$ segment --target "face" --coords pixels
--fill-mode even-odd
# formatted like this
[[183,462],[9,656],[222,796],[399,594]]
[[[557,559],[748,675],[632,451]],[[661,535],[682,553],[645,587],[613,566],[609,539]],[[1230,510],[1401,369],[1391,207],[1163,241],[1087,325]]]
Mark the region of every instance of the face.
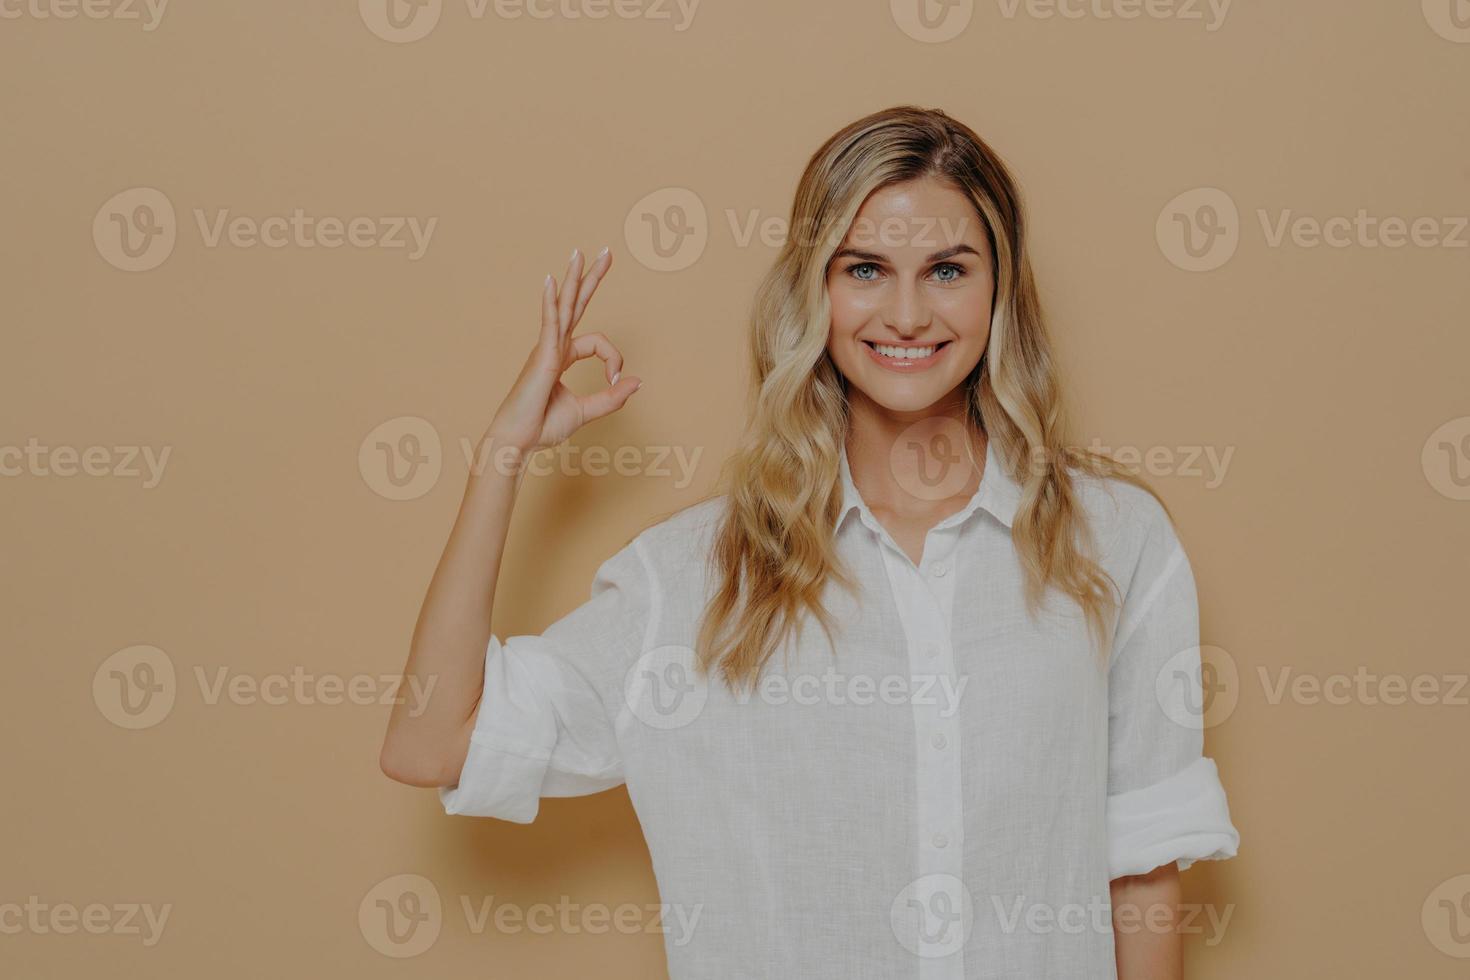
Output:
[[868,197],[828,267],[827,284],[832,319],[827,351],[849,384],[849,398],[866,398],[892,413],[919,413],[962,394],[962,384],[982,356],[989,338],[994,290],[991,254],[983,223],[965,194],[949,183],[930,177],[882,187]]

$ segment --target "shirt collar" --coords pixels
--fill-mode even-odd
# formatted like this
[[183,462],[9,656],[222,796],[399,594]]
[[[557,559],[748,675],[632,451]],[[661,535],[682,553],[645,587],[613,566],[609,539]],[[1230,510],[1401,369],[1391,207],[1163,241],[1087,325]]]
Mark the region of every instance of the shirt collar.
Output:
[[[1006,471],[995,451],[993,440],[987,438],[985,463],[979,486],[963,509],[937,523],[936,529],[961,524],[978,508],[983,508],[1008,528],[1012,527],[1023,489]],[[860,519],[872,529],[879,530],[881,526],[859,493],[852,478],[845,444],[839,454],[839,465],[843,499],[837,522],[839,528],[849,513],[855,510],[859,513]]]

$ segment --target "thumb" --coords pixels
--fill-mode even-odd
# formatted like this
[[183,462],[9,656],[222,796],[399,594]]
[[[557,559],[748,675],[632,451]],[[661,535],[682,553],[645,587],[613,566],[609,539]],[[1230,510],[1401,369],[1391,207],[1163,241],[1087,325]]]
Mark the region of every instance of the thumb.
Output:
[[643,384],[642,380],[634,376],[622,376],[616,383],[601,391],[585,396],[581,400],[584,419],[589,422],[606,416],[620,409]]

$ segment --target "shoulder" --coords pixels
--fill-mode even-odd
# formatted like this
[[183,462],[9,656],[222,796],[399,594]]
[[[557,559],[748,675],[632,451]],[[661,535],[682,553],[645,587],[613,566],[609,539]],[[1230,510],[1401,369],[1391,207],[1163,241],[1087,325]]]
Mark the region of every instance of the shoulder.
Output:
[[1101,553],[1126,565],[1136,561],[1147,547],[1173,547],[1179,543],[1171,518],[1158,498],[1147,489],[1120,478],[1098,476],[1072,467],[1071,472],[1074,490],[1087,518]]
[[727,509],[728,497],[724,493],[707,497],[655,520],[637,533],[615,557],[630,563],[639,562],[650,577],[664,583],[675,581],[702,568],[711,552],[715,535]]

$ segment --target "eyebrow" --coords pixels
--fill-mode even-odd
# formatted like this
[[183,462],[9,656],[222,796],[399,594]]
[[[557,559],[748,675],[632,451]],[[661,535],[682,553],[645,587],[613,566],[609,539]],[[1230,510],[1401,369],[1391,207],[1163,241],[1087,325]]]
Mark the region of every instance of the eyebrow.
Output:
[[[963,254],[968,254],[980,257],[978,251],[967,244],[962,243],[931,254],[925,260],[926,264],[936,262]],[[885,256],[875,253],[867,252],[855,249],[845,248],[837,251],[832,257],[832,261],[846,257],[850,257],[871,262],[883,262],[887,261]]]

